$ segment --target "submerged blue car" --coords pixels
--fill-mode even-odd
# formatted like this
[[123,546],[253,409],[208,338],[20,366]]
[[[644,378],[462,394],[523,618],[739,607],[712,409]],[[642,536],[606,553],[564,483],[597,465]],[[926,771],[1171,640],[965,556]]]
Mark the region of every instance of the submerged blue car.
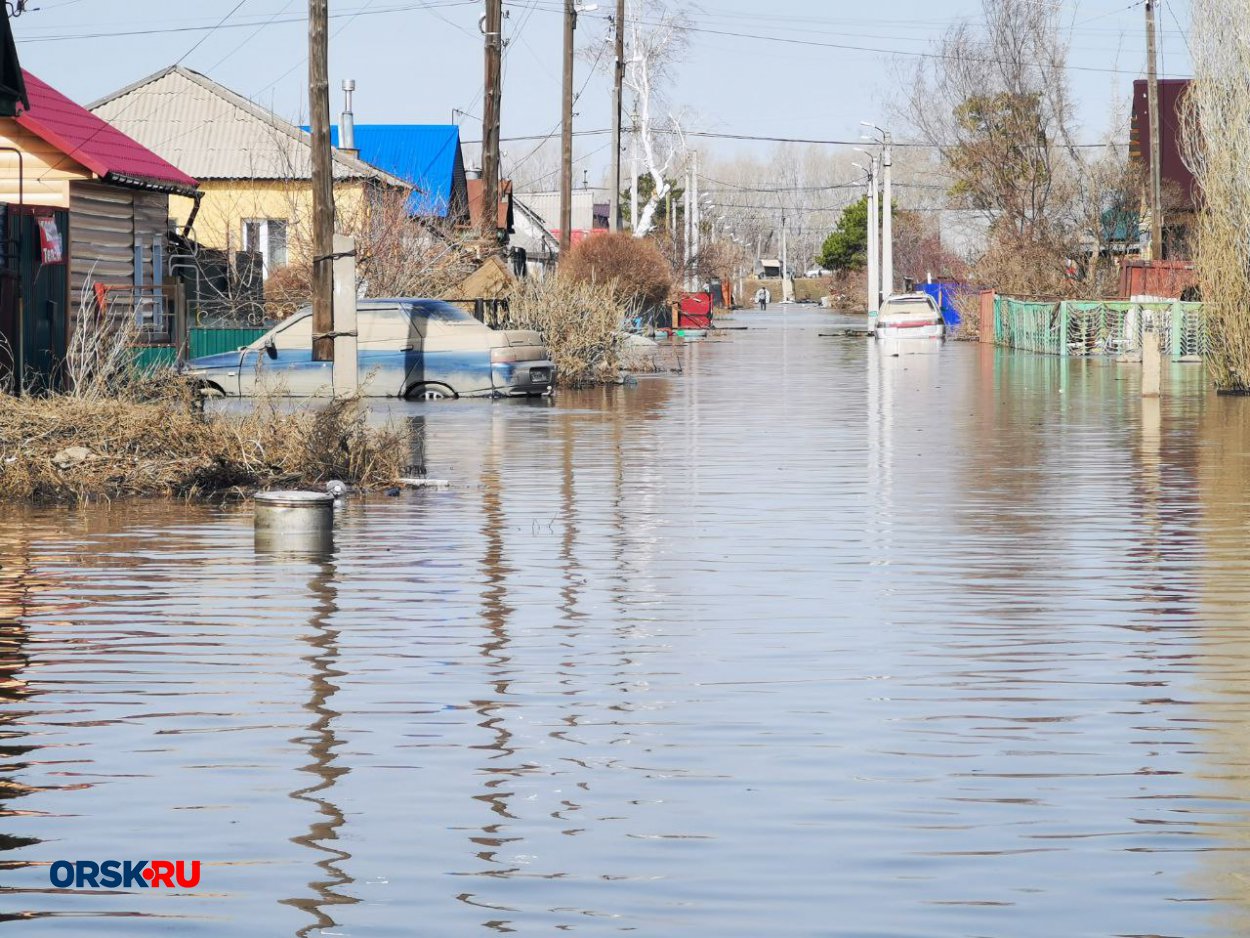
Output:
[[[358,369],[361,396],[438,399],[466,396],[534,396],[552,393],[556,370],[539,333],[528,330],[494,330],[453,305],[433,298],[364,299],[358,302]],[[191,359],[184,370],[209,396],[249,396],[262,393],[300,397],[329,396],[332,390],[332,363],[312,360],[312,310],[307,308],[290,317],[250,345],[233,352]]]

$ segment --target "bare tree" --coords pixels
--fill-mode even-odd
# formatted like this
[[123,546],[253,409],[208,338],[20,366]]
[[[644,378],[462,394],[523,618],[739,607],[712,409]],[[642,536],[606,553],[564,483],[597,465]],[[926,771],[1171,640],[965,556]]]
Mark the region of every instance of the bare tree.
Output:
[[1250,245],[1245,233],[1250,229],[1250,181],[1245,172],[1246,153],[1250,153],[1250,85],[1245,80],[1250,71],[1250,35],[1243,26],[1244,8],[1237,0],[1194,0],[1190,46],[1195,75],[1183,111],[1183,137],[1187,161],[1200,188],[1201,202],[1196,219],[1196,260],[1210,340],[1207,362],[1218,388],[1244,391],[1250,388]]
[[627,92],[627,109],[633,116],[635,139],[645,171],[653,181],[652,193],[633,221],[633,234],[638,237],[649,235],[655,225],[655,214],[670,192],[673,170],[682,163],[686,148],[680,114],[671,107],[666,91],[674,78],[674,68],[688,45],[689,14],[686,7],[663,0],[632,0],[627,7],[628,34],[624,85]]

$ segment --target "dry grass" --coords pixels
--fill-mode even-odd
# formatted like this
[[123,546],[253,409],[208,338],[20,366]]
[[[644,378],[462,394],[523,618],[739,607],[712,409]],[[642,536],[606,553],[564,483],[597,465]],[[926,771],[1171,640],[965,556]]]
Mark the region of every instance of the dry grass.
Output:
[[134,366],[130,342],[134,331],[125,320],[102,322],[92,314],[82,314],[71,340],[63,372],[70,383],[67,392],[5,399],[0,410],[0,499],[74,502],[144,495],[210,496],[232,490],[274,486],[314,485],[336,478],[353,485],[371,487],[393,483],[408,460],[409,446],[397,431],[368,427],[364,408],[354,401],[338,401],[288,412],[266,398],[255,400],[250,411],[238,413],[206,413],[195,388],[169,371],[149,375]]
[[509,314],[512,324],[519,328],[535,329],[541,332],[557,369],[557,381],[563,388],[615,381],[620,377],[623,309],[614,283],[577,282],[567,276],[554,276],[541,281],[530,279],[521,282],[510,299]]
[[264,400],[243,414],[211,414],[198,408],[190,390],[169,384],[153,399],[86,399],[65,395],[11,399],[0,412],[0,499],[76,502],[144,495],[208,496],[238,489],[319,484],[334,478],[366,488],[394,482],[407,459],[408,447],[397,432],[367,427],[362,407],[351,401],[332,402],[320,409],[283,413]]

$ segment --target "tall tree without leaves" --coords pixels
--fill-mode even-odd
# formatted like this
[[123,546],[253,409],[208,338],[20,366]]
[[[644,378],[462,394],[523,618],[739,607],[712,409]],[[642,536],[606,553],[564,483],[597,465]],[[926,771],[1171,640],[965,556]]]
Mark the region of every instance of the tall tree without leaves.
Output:
[[650,196],[639,210],[639,218],[634,221],[634,235],[639,238],[650,234],[655,224],[655,214],[670,191],[670,178],[686,156],[680,116],[670,105],[666,92],[674,77],[674,69],[688,46],[689,14],[684,6],[670,4],[664,0],[635,0],[627,5],[627,61],[624,84],[627,93],[626,110],[633,116],[634,135],[645,173],[650,176],[653,184]]

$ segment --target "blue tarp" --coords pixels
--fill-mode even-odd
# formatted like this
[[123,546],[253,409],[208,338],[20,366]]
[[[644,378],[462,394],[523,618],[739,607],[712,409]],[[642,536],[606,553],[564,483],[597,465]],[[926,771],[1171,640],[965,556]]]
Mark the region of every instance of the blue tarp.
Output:
[[919,284],[919,289],[930,296],[937,302],[942,313],[945,323],[949,328],[958,325],[961,321],[960,315],[955,305],[955,301],[962,288],[961,284],[949,282]]
[[[359,124],[355,126],[355,143],[362,161],[410,183],[416,188],[409,201],[409,209],[415,215],[446,218],[452,205],[457,179],[464,178],[458,125],[405,125]],[[338,127],[331,127],[331,144],[338,147]]]

